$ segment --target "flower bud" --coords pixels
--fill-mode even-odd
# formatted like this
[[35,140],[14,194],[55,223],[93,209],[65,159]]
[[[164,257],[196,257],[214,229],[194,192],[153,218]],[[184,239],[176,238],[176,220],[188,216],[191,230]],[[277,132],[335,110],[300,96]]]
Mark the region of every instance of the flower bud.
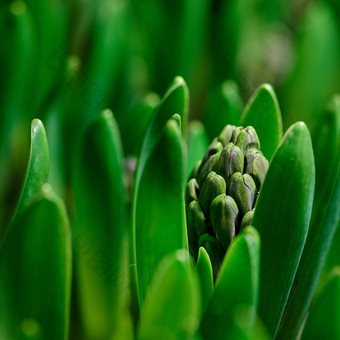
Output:
[[221,194],[214,199],[211,204],[210,209],[210,218],[212,225],[213,231],[221,245],[226,250],[235,235],[238,214],[239,212],[237,205],[233,198],[224,194]]
[[250,225],[254,214],[255,209],[248,211],[244,216],[241,222],[240,230],[241,230]]
[[209,211],[210,205],[214,198],[221,194],[226,193],[226,184],[224,178],[213,171],[211,171],[208,175],[203,183],[203,184],[200,191],[199,198],[200,201],[204,212],[207,217],[209,215]]
[[241,173],[237,172],[232,175],[228,188],[228,194],[234,198],[240,210],[243,215],[253,208],[254,201],[256,192],[256,186],[254,181],[250,175],[246,174],[242,175]]
[[244,159],[243,152],[236,146],[232,143],[228,143],[224,149],[223,150],[220,157],[218,168],[220,173],[225,179],[227,181],[229,180],[233,173],[238,172],[239,172],[243,173],[244,165]]
[[187,184],[186,191],[186,204],[188,205],[191,201],[195,200],[198,201],[198,195],[199,187],[196,179],[195,178],[191,178]]
[[225,127],[220,134],[218,138],[218,139],[222,144],[224,148],[230,141],[233,133],[233,131],[235,128],[235,126],[231,125],[226,125]]
[[249,174],[250,175],[254,178],[257,188],[259,188],[263,185],[264,178],[268,169],[269,164],[267,160],[260,151],[254,148],[252,148],[247,150],[245,157],[246,157],[246,166],[245,173]]

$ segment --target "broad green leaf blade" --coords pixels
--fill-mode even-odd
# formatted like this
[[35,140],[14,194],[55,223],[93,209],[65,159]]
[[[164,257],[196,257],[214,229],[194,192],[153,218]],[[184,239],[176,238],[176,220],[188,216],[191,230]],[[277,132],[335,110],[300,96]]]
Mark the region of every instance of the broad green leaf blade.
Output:
[[31,125],[31,140],[30,153],[24,182],[16,209],[15,217],[20,215],[27,207],[31,203],[32,197],[37,194],[43,184],[47,181],[49,170],[49,149],[45,130],[44,126],[40,120],[34,119]]
[[200,293],[198,281],[190,267],[188,250],[179,250],[165,258],[160,264],[152,281],[151,286],[141,312],[141,322],[138,334],[138,339],[179,340],[191,339],[198,327],[200,318]]
[[137,191],[141,173],[149,154],[161,137],[166,122],[175,114],[179,114],[181,118],[182,123],[181,127],[183,136],[185,134],[186,124],[188,119],[189,103],[189,91],[184,79],[180,77],[176,77],[172,83],[156,109],[144,140],[136,176],[136,189]]
[[176,115],[163,126],[163,134],[153,149],[149,151],[148,158],[142,167],[137,191],[135,195],[134,229],[135,233],[135,252],[138,290],[140,305],[142,306],[149,286],[156,269],[164,256],[178,249],[187,248],[184,196],[184,162],[183,143],[178,120],[180,116]]
[[[340,178],[339,157],[334,155],[337,151],[337,146],[338,138],[334,138],[334,127],[334,120],[329,117],[325,116],[327,127],[320,125],[320,132],[324,131],[326,135],[319,134],[321,143],[314,148],[316,152],[316,159],[319,163],[316,168],[316,183],[320,181],[318,189],[316,192],[313,207],[313,211],[308,236],[306,242],[289,298],[281,324],[278,335],[279,339],[293,338],[296,337],[304,320],[319,281],[321,273],[325,263],[328,252],[336,230],[339,224],[340,208]],[[327,154],[328,159],[324,159]],[[328,169],[323,169],[327,165]],[[336,173],[334,182],[334,172]],[[327,144],[325,140],[330,141]],[[320,188],[323,184],[324,188]]]
[[188,134],[188,141],[187,164],[187,178],[189,177],[197,161],[201,160],[204,156],[209,145],[208,139],[206,133],[204,126],[201,122],[197,121],[193,121],[189,123]]
[[267,159],[270,160],[282,137],[282,120],[279,106],[274,89],[268,84],[263,84],[258,88],[250,99],[244,111],[240,120],[240,125],[247,126],[251,125],[255,128],[261,143],[261,150]]
[[246,227],[235,239],[231,244],[224,258],[214,291],[202,320],[201,327],[201,332],[205,339],[222,339],[227,337],[229,332],[234,328],[234,313],[239,306],[244,305],[251,307],[252,312],[247,313],[243,322],[251,325],[254,321],[258,298],[259,288],[260,239],[256,230],[251,227]]
[[206,111],[204,117],[204,124],[207,130],[209,140],[212,141],[215,137],[219,135],[222,130],[227,124],[238,125],[241,115],[243,107],[243,104],[239,88],[236,82],[228,80],[214,90],[212,92],[208,100]]
[[158,95],[154,93],[149,93],[140,101],[134,105],[129,109],[116,117],[121,133],[123,146],[125,155],[134,155],[139,156],[144,137],[153,114],[155,109],[159,103],[160,99]]
[[0,339],[43,339],[47,338],[56,340],[67,339],[68,333],[71,280],[71,238],[65,209],[62,203],[51,191],[50,185],[45,184],[42,190],[27,209],[15,220],[11,228],[6,235],[0,249]]
[[111,111],[105,110],[102,115],[92,122],[83,135],[75,159],[73,171],[73,183],[76,219],[74,230],[75,272],[80,304],[81,315],[86,334],[89,338],[110,338],[118,328],[122,315],[122,305],[128,285],[128,268],[123,268],[126,219],[125,192],[123,182],[123,158],[119,131]]
[[202,309],[205,310],[207,306],[213,291],[213,271],[210,259],[208,254],[204,247],[200,247],[198,257],[196,268],[200,281],[202,300]]
[[317,296],[313,304],[301,337],[302,340],[312,340],[323,339],[327,340],[340,339],[340,322],[339,324],[340,316],[340,267],[335,267],[333,270],[330,278]]
[[259,314],[272,337],[275,337],[297,269],[307,235],[312,208],[315,179],[314,159],[310,135],[305,124],[300,122],[293,125],[286,133],[281,143],[277,149],[270,164],[264,183],[258,198],[252,224],[260,233],[262,245],[259,309]]

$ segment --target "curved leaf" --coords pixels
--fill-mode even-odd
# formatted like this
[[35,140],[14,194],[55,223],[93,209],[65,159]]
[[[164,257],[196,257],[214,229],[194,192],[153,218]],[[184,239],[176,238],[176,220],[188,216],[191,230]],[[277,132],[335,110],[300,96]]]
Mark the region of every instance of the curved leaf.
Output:
[[297,269],[307,235],[312,208],[315,179],[314,159],[310,135],[305,124],[300,122],[293,125],[286,133],[274,155],[258,198],[252,224],[260,233],[262,245],[259,309],[259,314],[270,333],[274,337],[280,322]]
[[256,230],[251,227],[247,227],[234,239],[227,251],[221,267],[220,273],[217,279],[214,291],[202,320],[201,327],[201,332],[205,339],[224,339],[235,331],[234,316],[236,309],[242,305],[250,306],[252,310],[244,315],[243,323],[250,325],[254,322],[259,290],[259,273],[260,251],[260,239]]
[[[174,250],[187,247],[187,242],[183,193],[185,173],[182,136],[177,121],[187,120],[188,110],[188,89],[182,77],[176,77],[156,110],[152,119],[144,140],[141,153],[136,171],[132,205],[134,245],[138,289],[140,305],[143,301],[149,284],[156,268],[163,257]],[[182,134],[184,134],[184,128],[182,123]]]
[[243,107],[243,103],[237,83],[231,80],[227,80],[220,85],[219,87],[212,91],[208,101],[206,111],[204,117],[204,122],[208,135],[210,141],[220,134],[222,130],[227,124],[236,125],[239,123]]
[[134,228],[135,234],[135,251],[138,289],[140,305],[142,306],[147,290],[158,264],[164,256],[178,249],[187,248],[184,196],[184,164],[183,143],[178,122],[179,116],[175,115],[173,119],[169,120],[163,129],[163,134],[155,147],[150,152],[141,173],[138,190],[135,194]]
[[128,269],[123,268],[126,219],[125,192],[123,182],[123,158],[119,131],[111,111],[107,110],[86,129],[76,154],[73,172],[73,183],[76,219],[74,231],[74,246],[77,283],[79,295],[81,315],[87,336],[95,338],[109,338],[118,328],[122,310],[122,302],[128,286]]
[[30,153],[26,173],[24,182],[14,217],[20,215],[27,207],[30,203],[32,199],[38,192],[43,184],[47,181],[49,170],[49,149],[45,129],[43,123],[37,119],[33,119],[31,126],[31,140]]
[[[307,239],[285,311],[280,327],[278,335],[278,339],[292,338],[296,337],[303,322],[316,289],[331,244],[336,230],[339,224],[340,208],[340,170],[338,150],[339,135],[334,131],[338,128],[331,116],[325,115],[325,121],[319,125],[319,139],[315,139],[315,145],[314,149],[317,163],[316,170],[316,189],[311,222]],[[336,254],[338,259],[338,247]]]
[[190,268],[189,257],[187,250],[179,250],[165,258],[160,264],[152,281],[151,286],[142,309],[141,323],[137,338],[140,339],[178,340],[191,339],[198,327],[200,316],[200,294],[198,282],[196,277]]
[[207,306],[213,291],[213,271],[210,259],[208,254],[204,247],[200,247],[198,257],[197,263],[196,267],[198,275],[200,279],[200,283],[202,295],[202,305],[204,311]]
[[187,178],[189,177],[197,161],[203,158],[209,145],[207,136],[205,130],[204,126],[201,122],[197,121],[193,121],[189,123],[188,134],[188,146],[187,159],[188,157],[187,164]]
[[274,90],[270,84],[263,84],[258,88],[250,99],[244,111],[240,120],[240,125],[247,126],[251,125],[255,128],[261,143],[261,150],[267,159],[270,160],[282,137],[282,120],[279,105]]
[[335,267],[332,272],[328,281],[317,296],[313,304],[302,334],[301,340],[312,340],[323,339],[327,340],[340,339],[340,325],[339,321],[340,317],[340,267]]
[[45,184],[42,190],[32,203],[14,222],[11,228],[6,235],[0,249],[0,339],[18,339],[27,338],[42,339],[46,338],[53,339],[67,339],[68,335],[71,279],[71,238],[65,208],[59,199],[51,192],[50,185]]

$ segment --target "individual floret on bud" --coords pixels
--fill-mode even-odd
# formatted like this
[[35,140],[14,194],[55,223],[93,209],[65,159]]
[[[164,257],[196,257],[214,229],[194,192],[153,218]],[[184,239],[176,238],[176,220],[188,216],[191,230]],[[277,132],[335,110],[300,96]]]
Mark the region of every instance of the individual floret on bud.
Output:
[[225,127],[220,134],[218,138],[218,139],[222,144],[224,148],[230,141],[233,133],[233,131],[236,127],[232,125],[226,125]]
[[214,170],[216,169],[220,155],[223,149],[222,145],[219,141],[215,140],[214,140],[211,145],[210,145],[206,154],[199,169],[197,179],[200,187],[204,181],[209,173]]
[[204,234],[200,237],[199,242],[199,247],[204,247],[206,250],[209,256],[212,266],[214,277],[215,280],[219,272],[221,264],[223,260],[224,255],[224,251],[219,243],[216,238],[215,238],[209,234]]
[[221,194],[226,193],[226,183],[223,177],[217,174],[213,171],[211,171],[208,175],[203,183],[203,184],[200,191],[199,198],[201,204],[204,212],[207,217],[209,215],[209,211],[210,205],[214,198]]
[[241,222],[240,230],[241,230],[250,225],[251,225],[251,223],[254,213],[255,209],[252,210],[247,212],[244,216]]
[[188,204],[192,201],[194,200],[198,201],[198,195],[199,187],[196,179],[195,178],[191,178],[187,184],[186,191],[186,204]]
[[250,175],[246,174],[242,175],[242,174],[238,172],[233,174],[230,180],[228,187],[228,194],[234,198],[242,214],[243,215],[253,208],[256,192],[256,186],[254,181]]
[[199,237],[203,234],[207,232],[207,227],[205,221],[205,217],[203,212],[198,202],[193,200],[187,207],[187,224],[189,243],[189,247],[192,254],[197,257]]
[[255,181],[257,187],[260,188],[262,185],[269,165],[268,161],[263,155],[260,151],[254,148],[249,148],[251,149],[248,149],[245,156],[246,158],[246,165],[245,172],[253,177]]
[[211,204],[210,209],[210,218],[212,226],[213,231],[221,245],[226,250],[231,242],[234,236],[236,231],[237,219],[239,212],[237,205],[233,198],[224,194],[221,194],[214,199]]
[[244,167],[244,158],[243,153],[240,148],[229,142],[223,150],[220,157],[218,166],[219,172],[225,179],[228,182],[233,173],[238,172],[243,173]]
[[258,137],[254,128],[250,126],[246,127],[248,128],[241,128],[239,127],[235,129],[232,138],[232,142],[241,149],[244,154],[250,148],[255,148],[259,149],[260,147],[260,143]]

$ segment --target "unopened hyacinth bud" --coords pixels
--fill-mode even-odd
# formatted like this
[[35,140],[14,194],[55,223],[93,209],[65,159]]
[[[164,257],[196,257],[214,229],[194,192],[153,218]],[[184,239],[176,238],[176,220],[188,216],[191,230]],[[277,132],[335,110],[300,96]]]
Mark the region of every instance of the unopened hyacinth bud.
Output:
[[226,125],[218,137],[213,140],[203,159],[196,163],[187,185],[186,196],[188,237],[191,254],[197,259],[199,247],[203,246],[208,252],[213,268],[215,279],[224,255],[229,245],[242,228],[251,224],[257,197],[265,177],[268,167],[268,162],[260,150],[260,141],[254,128],[250,126],[245,128]]

